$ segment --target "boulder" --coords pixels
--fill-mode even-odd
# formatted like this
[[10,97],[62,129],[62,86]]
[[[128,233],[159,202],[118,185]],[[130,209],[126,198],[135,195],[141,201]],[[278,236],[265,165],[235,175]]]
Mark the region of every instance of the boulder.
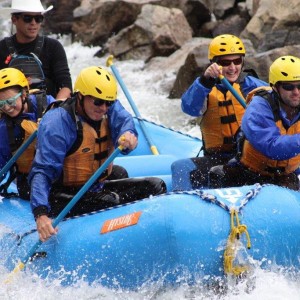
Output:
[[241,34],[241,37],[251,39],[258,52],[263,52],[271,49],[283,47],[289,45],[294,45],[299,44],[300,33],[299,28],[300,17],[299,13],[300,7],[300,0],[290,0],[288,4],[284,1],[270,0],[260,0],[259,5],[256,12]]
[[53,4],[54,8],[45,15],[46,17],[43,26],[44,33],[69,34],[72,30],[72,25],[74,21],[73,14],[73,10],[80,4],[80,0],[75,0],[71,1],[67,0],[59,0],[53,1],[49,0],[44,2],[44,7],[47,7]]
[[134,23],[142,8],[144,1],[108,1],[100,0],[91,4],[89,0],[88,3],[83,2],[82,5],[74,10],[74,15],[75,19],[73,23],[72,29],[74,37],[74,41],[79,41],[86,45],[103,46],[110,37],[116,34],[121,30]]
[[182,11],[175,8],[170,9],[165,7],[154,5],[145,5],[137,19],[132,25],[122,30],[115,36],[109,39],[106,45],[107,47],[107,51],[120,59],[142,59],[146,61],[155,56],[169,56],[183,45],[187,41],[192,38],[192,31]]

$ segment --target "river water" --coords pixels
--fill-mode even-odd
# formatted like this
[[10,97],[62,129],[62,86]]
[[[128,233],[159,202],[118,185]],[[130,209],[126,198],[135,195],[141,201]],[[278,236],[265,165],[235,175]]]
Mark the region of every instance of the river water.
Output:
[[[249,289],[249,282],[243,281],[237,284],[229,284],[221,294],[210,288],[205,288],[201,285],[190,287],[185,285],[172,289],[162,290],[159,286],[146,287],[134,292],[128,292],[120,290],[112,291],[97,285],[89,286],[83,282],[74,287],[61,287],[59,280],[50,282],[45,281],[24,272],[20,272],[14,276],[12,282],[8,284],[4,283],[9,273],[0,262],[0,299],[44,300],[49,299],[65,300],[78,299],[86,300],[91,299],[131,299],[135,300],[146,299],[170,300],[177,299],[192,299],[255,300],[261,299],[272,300],[276,299],[281,300],[287,299],[294,300],[300,300],[300,281],[299,274],[287,273],[283,271],[267,271],[256,268],[253,275],[254,279]],[[141,116],[150,120],[196,136],[200,136],[199,128],[190,124],[191,119],[182,113],[180,107],[180,99],[171,100],[167,98],[168,92],[165,88],[175,77],[171,74],[164,74],[163,70],[145,71],[143,61],[114,61],[115,64],[140,112]],[[71,44],[68,37],[62,37],[61,41],[64,45],[67,53],[73,81],[74,82],[77,75],[82,68],[93,65],[105,66],[107,57],[99,58],[93,57],[99,48],[84,47],[80,44],[76,43]],[[119,98],[125,107],[132,111],[121,89],[119,89]],[[0,225],[0,238],[5,230]],[[7,34],[7,27],[5,27],[1,35]]]

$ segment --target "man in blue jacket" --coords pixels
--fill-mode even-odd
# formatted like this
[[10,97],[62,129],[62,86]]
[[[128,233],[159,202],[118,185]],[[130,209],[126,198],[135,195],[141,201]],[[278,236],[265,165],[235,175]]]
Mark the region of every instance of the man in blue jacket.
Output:
[[252,89],[268,84],[256,78],[253,70],[243,70],[244,62],[244,58],[246,51],[243,43],[238,37],[228,34],[224,34],[214,38],[211,42],[208,51],[208,57],[210,64],[207,68],[202,76],[197,78],[185,93],[183,94],[181,107],[184,112],[194,117],[201,117],[200,126],[203,142],[203,157],[188,158],[174,162],[172,166],[173,189],[177,190],[194,189],[208,186],[208,172],[212,166],[225,163],[235,155],[236,143],[236,135],[240,128],[242,117],[245,111],[243,106],[228,89],[225,85],[220,82],[219,76],[223,75],[230,83],[243,100]]
[[[77,192],[103,163],[114,149],[120,145],[124,148],[123,153],[127,154],[137,146],[137,134],[132,116],[124,108],[117,99],[117,84],[115,79],[106,69],[99,67],[89,67],[82,70],[76,80],[74,87],[75,94],[70,98],[57,104],[45,114],[39,126],[37,147],[32,169],[29,176],[31,187],[31,206],[36,221],[40,239],[44,241],[57,232],[52,226],[50,217],[58,214],[70,201]],[[69,216],[97,210],[120,203],[124,203],[145,198],[151,195],[157,195],[166,191],[165,182],[158,178],[129,178],[125,169],[112,163],[99,179],[71,210]]]
[[269,74],[269,82],[272,90],[267,91],[263,89],[257,91],[248,106],[242,121],[242,130],[244,135],[239,146],[240,150],[236,159],[231,160],[227,165],[212,168],[210,175],[214,187],[238,186],[257,183],[269,183],[284,186],[295,190],[299,190],[299,181],[296,173],[300,165],[300,59],[293,56],[282,56],[275,60],[270,67]]
[[[37,128],[37,122],[42,116],[43,111],[47,105],[55,101],[53,97],[48,95],[41,101],[37,94],[29,95],[29,84],[27,79],[23,73],[17,69],[13,68],[0,69],[0,111],[2,115],[0,119],[0,169],[2,169],[22,144]],[[17,176],[17,186],[20,198],[29,199],[29,187],[27,183],[27,178],[34,155],[34,149],[35,143],[32,143],[16,162],[16,168],[12,168],[10,172],[10,178],[0,188],[0,193],[6,194],[6,190],[10,182]],[[0,182],[4,179],[5,178],[0,178]]]

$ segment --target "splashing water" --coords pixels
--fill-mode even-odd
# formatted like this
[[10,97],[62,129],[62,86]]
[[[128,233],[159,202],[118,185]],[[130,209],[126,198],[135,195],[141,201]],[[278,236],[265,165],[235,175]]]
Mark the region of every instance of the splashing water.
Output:
[[[280,299],[300,300],[300,277],[299,270],[291,272],[277,268],[272,271],[262,270],[258,265],[251,271],[251,279],[235,281],[219,281],[217,286],[209,286],[202,283],[191,286],[187,283],[175,288],[162,288],[160,282],[139,288],[137,291],[110,290],[97,284],[89,285],[83,281],[79,281],[76,286],[69,287],[61,286],[59,280],[49,282],[26,272],[19,272],[11,283],[3,284],[10,272],[3,267],[0,260],[0,299],[44,300],[61,299],[67,300],[80,299],[84,300],[101,299],[110,299],[121,300],[125,299],[138,300],[142,299],[149,300],[193,299],[198,300],[212,299],[231,300],[253,300],[262,299],[269,300]],[[143,61],[114,61],[142,116],[147,119],[196,136],[200,136],[199,128],[190,124],[191,118],[183,114],[180,107],[180,99],[167,99],[168,91],[163,88],[169,85],[170,80],[175,79],[175,74],[164,74],[162,70],[145,71]],[[93,57],[100,48],[85,47],[78,43],[71,44],[69,37],[62,37],[60,40],[65,47],[69,62],[73,82],[81,69],[91,65],[106,65],[106,57],[102,58]],[[131,111],[130,105],[119,87],[119,98],[125,107]],[[2,20],[0,24],[4,29],[1,34],[6,37],[9,33],[7,23]],[[5,232],[5,227],[0,227],[0,238]]]

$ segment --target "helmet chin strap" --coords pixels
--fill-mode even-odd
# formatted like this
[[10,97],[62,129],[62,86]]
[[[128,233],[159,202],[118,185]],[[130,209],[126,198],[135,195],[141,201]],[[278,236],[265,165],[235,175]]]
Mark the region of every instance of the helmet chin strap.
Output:
[[101,122],[102,121],[95,121],[90,118],[87,114],[84,108],[84,97],[81,93],[81,99],[78,92],[77,94],[78,104],[77,114],[78,113],[83,117],[85,118],[87,123],[92,126],[95,130],[99,130]]
[[283,100],[279,91],[278,83],[274,84],[276,85],[271,85],[272,88],[275,93],[276,97],[280,103],[285,104],[283,105],[287,105]]
[[[91,120],[89,116],[87,114],[84,107],[84,100],[85,96],[84,96],[78,92],[77,94],[77,98],[79,102],[80,110],[81,110],[80,113],[82,113],[84,117],[88,119],[89,120]],[[81,99],[80,97],[79,95],[81,95]]]
[[[28,96],[26,93],[24,101],[23,98],[21,98],[22,104],[21,110],[20,111],[17,116],[14,117],[19,117],[24,111],[26,102],[28,105]],[[22,97],[23,97],[23,92],[21,96]]]
[[278,89],[277,88],[276,94],[278,99],[280,103],[290,107],[287,103],[285,103],[281,96],[281,95]]

